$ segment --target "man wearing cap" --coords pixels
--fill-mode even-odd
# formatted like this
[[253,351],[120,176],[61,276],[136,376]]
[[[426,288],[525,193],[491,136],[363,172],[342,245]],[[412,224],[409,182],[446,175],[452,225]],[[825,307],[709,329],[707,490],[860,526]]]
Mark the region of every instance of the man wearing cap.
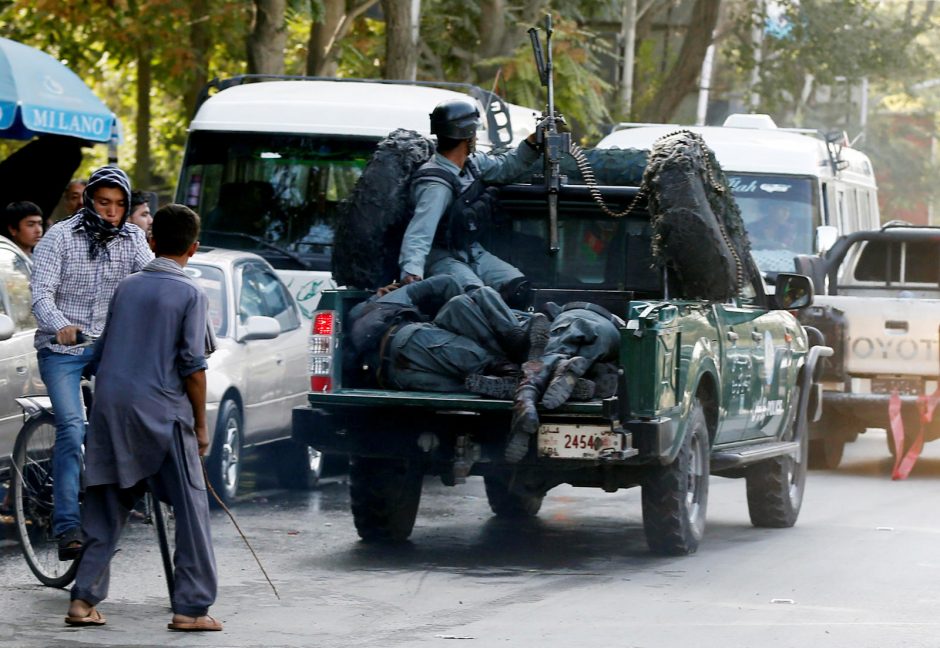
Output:
[[414,214],[406,229],[399,258],[402,284],[407,284],[433,275],[448,274],[455,277],[464,290],[486,285],[496,289],[512,307],[521,306],[528,285],[521,271],[485,250],[475,238],[493,206],[494,198],[485,185],[510,182],[530,167],[538,157],[534,134],[511,152],[499,154],[486,154],[475,151],[476,134],[480,124],[479,110],[472,102],[463,100],[449,100],[438,105],[430,115],[431,133],[437,136],[436,153],[415,172],[410,190]]
[[99,337],[104,327],[111,298],[118,283],[129,274],[140,270],[154,258],[143,232],[136,227],[126,225],[130,202],[130,181],[123,171],[113,166],[104,166],[91,176],[84,190],[82,207],[70,217],[52,226],[34,250],[31,286],[33,312],[38,323],[34,344],[38,351],[39,369],[53,406],[56,424],[55,452],[53,461],[54,499],[53,532],[59,540],[59,559],[68,560],[79,556],[82,544],[78,499],[84,420],[80,390],[81,377],[92,358],[92,348],[79,344],[80,336],[89,341]]

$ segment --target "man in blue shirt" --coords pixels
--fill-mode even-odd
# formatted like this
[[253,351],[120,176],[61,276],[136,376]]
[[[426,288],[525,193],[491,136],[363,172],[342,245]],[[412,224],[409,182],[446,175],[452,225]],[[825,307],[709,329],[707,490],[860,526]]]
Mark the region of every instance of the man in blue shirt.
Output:
[[520,270],[485,250],[475,238],[492,205],[492,197],[486,194],[484,185],[510,182],[530,167],[538,157],[534,134],[514,150],[504,154],[486,154],[475,151],[476,133],[480,125],[479,111],[472,102],[461,100],[451,100],[439,104],[430,115],[432,134],[437,135],[437,151],[415,174],[411,189],[414,214],[405,231],[399,259],[402,283],[406,284],[434,275],[447,274],[455,277],[464,290],[486,285],[498,290],[511,306],[518,306],[516,297],[525,290],[525,278]]

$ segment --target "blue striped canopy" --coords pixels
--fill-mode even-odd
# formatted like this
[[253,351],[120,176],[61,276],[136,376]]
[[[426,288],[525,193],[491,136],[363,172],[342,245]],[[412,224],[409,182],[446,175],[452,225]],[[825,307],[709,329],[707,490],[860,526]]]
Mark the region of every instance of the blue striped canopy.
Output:
[[54,134],[70,136],[94,142],[106,142],[119,132],[117,118],[78,76],[50,55],[36,49],[5,38],[0,38],[0,139],[29,139],[38,134]]

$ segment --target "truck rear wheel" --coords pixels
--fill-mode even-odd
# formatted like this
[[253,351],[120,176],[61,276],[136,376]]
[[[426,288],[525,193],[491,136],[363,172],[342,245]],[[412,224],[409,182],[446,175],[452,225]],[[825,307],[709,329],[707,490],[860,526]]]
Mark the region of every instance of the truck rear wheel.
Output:
[[487,499],[494,514],[499,517],[512,518],[523,518],[536,516],[540,510],[545,494],[534,494],[520,493],[514,490],[510,490],[510,476],[503,474],[484,476]]
[[350,487],[351,509],[358,534],[363,541],[403,541],[409,537],[413,529],[420,500],[423,476],[416,463],[404,460],[351,457],[350,462],[349,481]]
[[[761,462],[749,467],[746,476],[746,485],[749,515],[753,525],[758,527],[779,528],[793,527],[798,517],[803,498],[809,453],[806,425],[800,425],[802,413],[798,411],[785,440],[798,441],[799,448],[795,455],[787,455]],[[799,399],[799,390],[795,390],[794,397]]]
[[704,533],[707,507],[710,451],[707,425],[702,405],[696,398],[691,407],[685,439],[675,460],[669,466],[657,466],[650,471],[642,486],[642,504],[644,529],[648,546],[652,552],[667,555],[686,555],[696,551]]
[[835,436],[827,434],[824,438],[810,441],[809,454],[809,467],[816,469],[823,469],[834,470],[840,465],[843,457],[846,440],[840,436]]

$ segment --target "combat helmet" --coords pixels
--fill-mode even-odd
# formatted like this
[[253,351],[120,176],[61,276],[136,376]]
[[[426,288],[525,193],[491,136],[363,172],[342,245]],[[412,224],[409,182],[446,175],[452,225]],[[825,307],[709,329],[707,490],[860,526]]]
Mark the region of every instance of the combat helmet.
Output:
[[480,125],[480,116],[478,108],[471,101],[456,99],[442,102],[437,105],[430,115],[431,133],[438,136],[456,140],[466,140],[474,137]]

